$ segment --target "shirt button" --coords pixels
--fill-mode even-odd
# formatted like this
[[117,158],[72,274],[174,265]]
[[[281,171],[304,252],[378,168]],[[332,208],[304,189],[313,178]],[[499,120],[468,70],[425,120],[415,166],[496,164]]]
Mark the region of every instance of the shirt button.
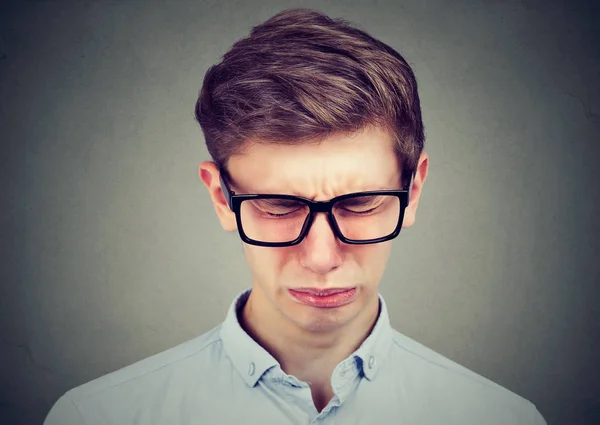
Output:
[[368,363],[368,367],[370,368],[374,368],[373,367],[375,363],[375,359],[372,355],[369,359]]
[[255,366],[254,362],[251,362],[249,365],[248,369],[248,373],[251,377],[254,374],[255,370]]

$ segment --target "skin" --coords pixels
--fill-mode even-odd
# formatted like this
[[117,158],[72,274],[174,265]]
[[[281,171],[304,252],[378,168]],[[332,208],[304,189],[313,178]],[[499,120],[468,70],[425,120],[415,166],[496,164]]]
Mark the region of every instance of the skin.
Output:
[[[320,411],[333,396],[330,380],[335,366],[354,352],[368,336],[377,319],[378,309],[378,286],[390,256],[391,241],[367,245],[349,245],[337,240],[324,215],[318,213],[308,235],[299,245],[283,248],[261,247],[243,244],[246,258],[252,274],[252,291],[239,320],[246,332],[278,360],[284,372],[310,384],[316,409]],[[328,200],[339,195],[366,190],[399,189],[401,173],[389,134],[379,129],[369,127],[351,136],[340,134],[332,136],[321,143],[309,143],[294,145],[253,144],[244,154],[231,157],[228,163],[232,182],[232,190],[238,193],[294,194],[317,200]],[[336,308],[320,308],[304,305],[290,295],[287,289],[300,287],[329,288],[356,288],[356,295],[352,302]],[[198,173],[209,192],[222,227],[228,231],[237,231],[235,215],[228,207],[219,184],[219,170],[214,162],[203,162]],[[422,189],[428,170],[428,155],[421,153],[413,183],[409,205],[406,209],[402,228],[413,226]]]

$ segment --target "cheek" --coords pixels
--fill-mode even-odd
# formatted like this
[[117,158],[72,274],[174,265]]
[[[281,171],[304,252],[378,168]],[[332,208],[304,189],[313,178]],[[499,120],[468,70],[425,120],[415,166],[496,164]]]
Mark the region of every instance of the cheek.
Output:
[[357,252],[355,257],[358,264],[365,276],[369,285],[377,285],[385,270],[391,251],[391,241],[362,247],[362,249]]
[[244,244],[244,249],[247,262],[254,278],[258,284],[270,286],[276,285],[278,278],[282,273],[288,257],[289,248],[270,248],[260,247]]

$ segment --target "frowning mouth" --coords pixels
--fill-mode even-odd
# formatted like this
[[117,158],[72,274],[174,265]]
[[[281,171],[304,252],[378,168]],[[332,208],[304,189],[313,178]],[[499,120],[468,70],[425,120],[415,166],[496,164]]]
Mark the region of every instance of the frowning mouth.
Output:
[[294,288],[293,291],[311,294],[317,296],[326,296],[330,295],[349,291],[354,288],[332,288],[328,289],[310,288]]
[[352,301],[356,294],[356,288],[332,288],[328,289],[306,288],[298,288],[294,289],[289,289],[289,292],[295,300],[303,304],[304,304],[316,307],[327,308],[338,307],[347,304]]

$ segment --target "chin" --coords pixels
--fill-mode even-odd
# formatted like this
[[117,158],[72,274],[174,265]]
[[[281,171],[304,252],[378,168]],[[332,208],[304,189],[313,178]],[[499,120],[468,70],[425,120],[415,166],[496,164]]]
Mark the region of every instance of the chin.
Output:
[[328,332],[336,330],[346,325],[358,316],[362,309],[359,305],[359,300],[355,300],[342,306],[331,308],[321,308],[295,303],[293,307],[289,311],[288,316],[301,328],[311,332]]
[[327,317],[317,318],[313,317],[299,324],[301,328],[309,332],[320,333],[332,332],[337,330],[344,326],[348,321],[341,318],[325,318]]

